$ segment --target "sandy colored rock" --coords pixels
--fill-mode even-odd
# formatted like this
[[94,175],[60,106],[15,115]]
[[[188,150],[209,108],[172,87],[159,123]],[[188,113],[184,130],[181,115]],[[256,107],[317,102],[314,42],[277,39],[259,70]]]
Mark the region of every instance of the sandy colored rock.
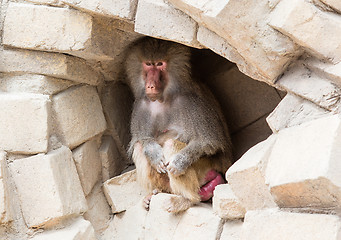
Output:
[[182,12],[176,9],[164,0],[140,0],[138,3],[137,11],[135,19],[135,31],[142,34],[158,38],[175,41],[186,45],[198,47],[200,46],[196,40],[197,24],[194,20]]
[[124,211],[133,206],[148,194],[140,187],[136,181],[136,169],[131,171],[123,174],[119,176],[113,178],[105,182],[103,186],[104,192],[111,207],[113,213],[118,213]]
[[60,92],[76,84],[76,83],[68,80],[64,80],[47,76],[42,75],[28,74],[16,75],[8,74],[4,74],[0,73],[0,90],[7,92],[22,92],[40,94],[52,95]]
[[87,210],[87,206],[86,202],[72,157],[71,151],[65,147],[60,148],[47,154],[40,154],[30,157],[16,160],[9,165],[11,173],[15,183],[23,214],[27,226],[31,228],[36,227],[40,227],[46,225],[56,224],[61,218],[75,214],[82,214]]
[[245,209],[241,204],[239,200],[234,193],[231,188],[228,184],[222,184],[215,187],[213,199],[212,204],[214,212],[221,218],[228,219],[237,219],[244,218],[245,213],[246,213]]
[[315,240],[336,240],[340,238],[340,231],[341,223],[339,217],[334,215],[333,215],[298,213],[282,212],[276,209],[268,209],[270,210],[256,211],[251,211],[247,212],[244,222],[241,240],[247,240],[251,239],[256,240],[274,240],[272,239],[281,240],[300,240],[304,239]]
[[63,143],[70,147],[72,149],[93,137],[103,132],[106,128],[106,123],[101,104],[96,88],[89,86],[81,86],[72,88],[58,94],[53,97],[53,107],[55,114],[57,128],[60,136],[63,140]]
[[81,83],[85,83],[93,85],[98,85],[102,80],[102,75],[95,71],[89,66],[88,66],[84,60],[74,57],[62,54],[42,52],[36,51],[7,49],[7,50],[0,51],[0,72],[17,73],[25,72],[28,73],[40,74],[69,80]]
[[259,209],[277,207],[270,193],[270,189],[265,183],[265,168],[273,146],[276,141],[276,136],[272,136],[253,147],[249,150],[236,162],[230,167],[226,173],[226,178],[232,190],[240,201],[242,206],[247,210],[252,210]]
[[[286,0],[280,2],[276,7],[276,9],[271,13],[270,25],[279,31],[288,36],[298,44],[304,47],[318,57],[329,59],[336,63],[341,62],[341,45],[339,38],[341,31],[340,27],[341,21],[341,16],[330,14],[323,12],[311,3],[303,0]],[[324,44],[327,38],[328,44]]]
[[99,181],[102,169],[101,161],[98,149],[98,144],[96,140],[91,140],[86,142],[72,151],[73,157],[81,183],[84,193],[87,196],[90,192],[95,184]]
[[47,151],[51,123],[50,118],[51,114],[50,109],[51,102],[49,96],[35,94],[23,93],[0,93],[0,117],[1,121],[0,128],[0,148],[12,152],[28,154],[33,154]]
[[220,237],[221,240],[240,240],[241,238],[243,222],[241,220],[238,220],[234,221],[228,221],[224,223],[223,230]]
[[277,140],[273,147],[269,158],[265,177],[275,201],[280,207],[321,209],[328,208],[339,208],[341,204],[341,183],[340,175],[338,170],[341,166],[339,161],[340,157],[339,145],[340,139],[340,119],[338,115],[325,117],[296,126],[282,130],[277,135]]

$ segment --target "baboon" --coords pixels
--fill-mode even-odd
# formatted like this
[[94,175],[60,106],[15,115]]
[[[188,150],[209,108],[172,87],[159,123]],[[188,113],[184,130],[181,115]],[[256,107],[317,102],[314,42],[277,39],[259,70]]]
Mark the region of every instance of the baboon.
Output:
[[[164,192],[176,194],[165,207],[167,211],[175,213],[186,210],[193,205],[201,201],[206,201],[212,196],[215,185],[225,182],[222,175],[231,164],[232,157],[231,144],[229,133],[218,103],[207,89],[191,78],[190,49],[177,43],[146,37],[139,40],[129,47],[125,62],[126,75],[135,97],[131,122],[131,131],[132,137],[128,151],[132,157],[136,166],[138,182],[151,193]],[[151,195],[145,198],[145,205],[148,210]]]

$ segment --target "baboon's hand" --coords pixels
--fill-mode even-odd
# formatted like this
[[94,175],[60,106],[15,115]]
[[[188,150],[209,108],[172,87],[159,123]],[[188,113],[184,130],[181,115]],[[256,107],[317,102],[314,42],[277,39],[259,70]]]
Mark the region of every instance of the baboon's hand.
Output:
[[155,142],[149,142],[151,143],[147,143],[144,148],[144,152],[145,156],[149,159],[151,165],[160,173],[166,173],[167,171],[167,165],[165,164],[165,160],[163,154],[161,146]]
[[179,153],[172,156],[167,167],[167,171],[171,174],[175,176],[179,176],[185,173],[185,172],[189,165],[189,163],[188,158],[183,154]]

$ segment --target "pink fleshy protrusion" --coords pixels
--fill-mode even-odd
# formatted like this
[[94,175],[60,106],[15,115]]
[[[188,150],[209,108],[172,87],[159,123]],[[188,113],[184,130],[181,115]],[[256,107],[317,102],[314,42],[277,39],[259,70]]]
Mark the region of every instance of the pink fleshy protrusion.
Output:
[[[215,177],[207,183],[200,188],[199,192],[200,198],[201,196],[201,201],[206,201],[213,197],[213,192],[216,186],[224,183],[224,179],[223,179],[222,175],[217,172],[213,170],[212,170],[208,172],[205,179],[211,177],[215,175]],[[212,172],[212,171],[216,173],[214,175]]]

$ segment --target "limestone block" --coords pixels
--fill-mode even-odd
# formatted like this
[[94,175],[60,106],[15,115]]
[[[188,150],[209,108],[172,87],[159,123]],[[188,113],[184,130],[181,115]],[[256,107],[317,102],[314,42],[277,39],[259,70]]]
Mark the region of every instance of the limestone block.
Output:
[[102,144],[99,150],[101,160],[102,164],[102,178],[103,182],[121,173],[126,165],[124,159],[121,155],[119,151],[115,142],[112,137],[107,135],[108,136],[103,136],[102,140]]
[[268,124],[274,133],[275,133],[285,128],[291,127],[306,122],[325,116],[330,112],[324,109],[313,103],[297,96],[289,93],[284,98],[274,110],[266,119]]
[[233,154],[235,159],[238,159],[246,152],[252,147],[258,143],[265,140],[266,139],[273,133],[267,124],[266,119],[267,113],[266,115],[256,121],[250,125],[232,134],[232,140],[234,147]]
[[70,225],[62,229],[45,231],[44,232],[33,237],[32,240],[62,240],[60,239],[67,240],[96,240],[95,233],[93,228],[90,222],[85,220],[81,217],[79,217]]
[[122,154],[125,154],[125,149],[127,149],[130,141],[130,124],[126,124],[130,122],[132,105],[133,107],[134,98],[130,89],[127,85],[119,82],[107,83],[101,97],[103,105],[103,109],[108,123],[108,127],[110,131],[119,137],[114,140],[124,146],[118,146]]
[[118,213],[124,211],[133,206],[148,194],[140,187],[136,181],[136,169],[131,171],[123,174],[119,176],[113,178],[105,182],[103,186],[104,192],[111,207],[113,213]]
[[137,13],[135,19],[135,31],[142,34],[154,37],[168,40],[172,40],[186,45],[198,47],[200,46],[196,40],[197,24],[195,21],[185,14],[167,3],[166,0],[141,0],[138,2]]
[[[126,240],[145,239],[144,234],[146,219],[148,213],[144,207],[141,199],[133,206],[129,208],[125,211],[114,215],[114,217],[110,224],[109,228],[104,232],[101,239],[104,240],[115,240],[128,239]],[[164,237],[165,236],[163,233],[159,233]]]
[[100,180],[100,176],[102,168],[101,161],[96,140],[92,140],[86,142],[72,151],[74,160],[84,193],[86,196],[89,194],[96,182]]
[[[20,211],[17,211],[18,204],[17,206],[17,201],[13,199],[14,194],[13,193],[14,186],[13,186],[12,182],[10,182],[9,178],[7,162],[7,153],[0,150],[0,225],[5,226],[10,222],[14,220],[17,216],[16,213]],[[1,235],[2,233],[0,229],[0,231],[0,236],[3,236]],[[17,231],[18,229],[20,227],[17,227]]]
[[276,209],[268,209],[270,210],[254,211],[248,211],[244,221],[242,235],[240,239],[245,240],[253,239],[254,240],[274,240],[272,239],[281,240],[300,240],[304,239],[315,240],[336,240],[340,238],[340,231],[341,223],[339,217],[334,215],[316,214],[298,213],[282,212]]
[[91,193],[86,197],[88,207],[88,211],[84,214],[84,218],[89,221],[90,221],[94,228],[96,232],[100,233],[106,229],[109,225],[109,223],[111,216],[111,210],[109,205],[106,199],[102,188],[102,184],[97,184],[93,189]]
[[41,4],[53,6],[63,6],[63,2],[62,4],[59,0],[26,0],[24,1],[38,4]]
[[228,221],[224,223],[223,230],[220,237],[221,240],[240,240],[241,238],[243,222],[240,220],[238,221]]
[[79,58],[62,54],[43,52],[38,51],[18,50],[9,49],[0,51],[0,72],[17,73],[25,72],[46,75],[53,77],[60,78],[77,82],[90,84],[93,85],[98,85],[103,79],[102,75],[95,71],[89,66],[86,64],[85,60],[79,59]]
[[[282,88],[286,91],[300,96],[328,110],[335,111],[339,108],[339,101],[341,90],[332,83],[331,82],[320,77],[316,74],[305,67],[302,63],[298,62],[298,63],[289,68],[281,78],[277,81],[277,85]],[[309,91],[306,90],[309,89]]]
[[230,167],[226,173],[226,178],[232,190],[240,201],[242,206],[247,210],[261,209],[266,208],[277,207],[271,195],[268,187],[265,183],[265,179],[264,174],[269,155],[276,140],[276,136],[274,135],[266,140],[254,146],[248,151],[236,162]]
[[180,239],[197,240],[216,239],[217,234],[220,230],[221,224],[221,220],[213,211],[212,207],[208,204],[199,204],[199,205],[192,207],[185,212],[181,218],[180,223],[176,226],[176,230],[175,230],[173,239]]
[[[272,14],[271,13],[270,25],[279,31],[293,39],[298,44],[309,50],[312,53],[319,57],[327,58],[332,60],[335,62],[340,62],[341,58],[341,45],[339,38],[341,31],[340,27],[341,23],[341,16],[329,14],[321,11],[315,6],[309,2],[302,0],[286,0],[280,2],[276,7]],[[327,38],[328,44],[325,43]]]
[[4,224],[3,223],[7,222],[6,216],[5,193],[4,183],[3,179],[0,178],[0,224]]
[[121,18],[129,20],[134,20],[137,4],[137,0],[130,0],[126,1],[114,0],[105,1],[101,0],[63,0],[61,1],[77,9],[84,11],[89,11],[87,12],[103,15],[109,17]]
[[[211,78],[207,79],[207,84],[214,93],[216,97],[221,104],[221,107],[229,124],[228,123],[229,128],[232,133],[236,132],[249,125],[272,111],[280,101],[280,97],[274,88],[262,82],[255,81],[239,71],[237,67],[234,67],[226,71],[225,70]],[[227,101],[226,96],[229,96]]]
[[50,126],[49,120],[50,114],[50,101],[49,96],[33,94],[20,94],[0,93],[0,117],[1,121],[0,128],[0,148],[12,152],[28,154],[32,154],[47,151]]
[[246,214],[245,208],[241,205],[239,200],[234,193],[231,188],[229,184],[222,184],[215,187],[214,194],[212,204],[214,212],[221,218],[228,219],[235,219],[244,218],[245,212]]
[[323,78],[326,78],[331,81],[339,87],[341,87],[341,63],[335,64],[325,62],[315,58],[310,58],[305,61],[306,66],[311,70],[315,72],[317,72],[315,73]]
[[341,12],[341,2],[337,0],[319,0],[322,2],[326,4],[332,8],[339,12]]
[[52,95],[62,91],[76,84],[71,81],[46,76],[42,75],[28,74],[17,75],[5,74],[0,73],[0,91],[11,92],[25,92],[30,93],[43,94]]
[[[240,55],[245,63],[242,65],[249,65],[243,72],[248,75],[258,80],[266,81],[272,83],[283,71],[290,61],[301,53],[298,48],[290,39],[274,30],[268,25],[267,19],[273,7],[270,1],[264,0],[260,1],[236,0],[225,1],[217,0],[211,1],[205,0],[201,1],[187,0],[169,0],[172,4],[190,16],[201,25],[214,32],[227,41]],[[247,31],[241,31],[241,29],[247,29]]]
[[197,34],[197,39],[201,44],[210,49],[216,53],[234,63],[236,63],[240,71],[245,74],[255,79],[259,79],[263,77],[258,73],[258,69],[251,65],[238,53],[236,49],[229,44],[226,40],[218,35],[212,31],[200,25],[199,26]]
[[23,216],[27,226],[31,228],[52,225],[57,223],[62,218],[70,215],[83,213],[87,210],[87,206],[86,202],[72,157],[71,151],[65,147],[49,152],[48,154],[39,154],[31,157],[19,159],[14,161],[9,165],[11,173],[15,183],[22,210]]
[[333,115],[282,130],[278,134],[276,142],[269,157],[265,178],[266,182],[269,186],[276,202],[281,207],[290,207],[297,208],[301,207],[312,208],[332,208],[341,206],[341,181],[339,171],[341,167],[339,145],[341,139],[340,130],[340,119],[338,115]]
[[112,60],[112,56],[110,56],[110,51],[113,47],[115,43],[112,38],[112,31],[108,31],[107,26],[94,19],[90,16],[84,13],[68,8],[51,8],[53,7],[16,3],[10,3],[8,7],[5,19],[3,35],[3,44],[8,46],[28,49],[66,53],[87,59],[104,60]]
[[158,239],[158,235],[159,237],[161,232],[162,234],[163,240],[184,239],[188,238],[175,238],[175,233],[179,225],[184,213],[176,214],[168,213],[164,208],[165,202],[169,200],[172,195],[163,193],[158,194],[153,196],[151,202],[149,211],[145,221],[145,233],[144,240]]
[[72,149],[77,146],[98,134],[102,133],[106,128],[106,123],[101,104],[96,88],[89,86],[82,86],[69,89],[54,96],[53,99],[53,106],[56,116],[57,125],[64,143]]

